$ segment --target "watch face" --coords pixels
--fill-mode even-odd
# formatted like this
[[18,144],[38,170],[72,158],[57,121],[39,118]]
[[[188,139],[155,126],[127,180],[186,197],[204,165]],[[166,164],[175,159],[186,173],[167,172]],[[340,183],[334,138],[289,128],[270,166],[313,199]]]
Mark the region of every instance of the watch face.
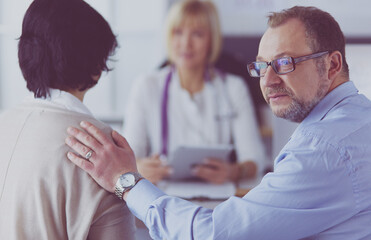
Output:
[[122,186],[123,187],[129,187],[134,185],[135,183],[135,176],[132,174],[125,174],[120,177],[120,183]]

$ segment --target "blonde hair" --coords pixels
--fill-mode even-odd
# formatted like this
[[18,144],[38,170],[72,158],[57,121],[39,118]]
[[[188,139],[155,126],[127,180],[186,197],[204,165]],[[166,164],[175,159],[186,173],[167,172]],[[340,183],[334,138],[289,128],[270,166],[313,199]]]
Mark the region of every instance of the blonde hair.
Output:
[[169,61],[173,62],[171,47],[171,43],[174,29],[179,27],[186,22],[184,21],[190,20],[195,23],[205,26],[210,30],[211,36],[211,40],[210,53],[208,59],[208,64],[213,64],[218,59],[221,48],[222,42],[221,30],[219,20],[218,14],[215,6],[212,2],[208,1],[192,0],[183,0],[174,4],[169,11],[166,22],[166,44],[168,55]]

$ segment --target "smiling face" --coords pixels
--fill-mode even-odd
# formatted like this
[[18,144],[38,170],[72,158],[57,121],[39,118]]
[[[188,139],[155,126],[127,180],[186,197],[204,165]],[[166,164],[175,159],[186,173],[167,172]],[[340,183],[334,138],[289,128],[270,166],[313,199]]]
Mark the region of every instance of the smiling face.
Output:
[[[328,92],[331,83],[327,78],[326,70],[324,64],[317,67],[315,58],[297,64],[295,71],[283,75],[279,75],[275,73],[272,67],[268,67],[265,76],[260,78],[260,86],[265,99],[270,106],[274,114],[279,117],[296,122],[301,122]],[[261,40],[258,53],[257,60],[269,62],[280,57],[297,57],[307,55],[313,53],[309,46],[307,45],[304,25],[298,19],[290,19],[281,25],[274,28],[270,28],[266,31]],[[327,55],[320,57],[326,61]]]
[[188,19],[179,26],[174,28],[172,32],[171,47],[172,59],[177,68],[185,68],[189,70],[196,68],[204,68],[207,63],[210,54],[211,36],[210,29],[204,24],[200,24],[195,21]]

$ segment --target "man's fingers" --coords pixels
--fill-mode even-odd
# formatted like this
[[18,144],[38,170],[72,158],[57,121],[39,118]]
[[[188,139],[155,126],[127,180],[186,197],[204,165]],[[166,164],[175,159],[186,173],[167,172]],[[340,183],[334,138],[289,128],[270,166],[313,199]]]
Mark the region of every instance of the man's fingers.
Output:
[[71,161],[76,165],[87,172],[87,173],[91,175],[91,173],[94,169],[94,166],[92,162],[85,160],[87,159],[82,158],[71,152],[68,152],[67,154],[67,158]]
[[[97,141],[93,138],[93,137],[79,129],[74,127],[68,127],[67,129],[67,133],[75,138],[82,143],[88,147],[92,149],[96,149],[100,147],[102,145]],[[86,154],[85,152],[83,156]],[[82,154],[79,152],[78,152],[78,153]]]
[[127,148],[131,149],[130,146],[125,138],[116,131],[114,129],[112,132],[112,137],[116,145],[123,148],[127,149]]
[[[65,139],[65,143],[79,154],[83,157],[85,157],[84,159],[85,161],[91,158],[96,153],[93,151],[88,147],[78,141],[75,137],[70,136]],[[91,154],[90,155],[90,156],[87,155]]]
[[81,127],[85,130],[92,136],[94,140],[99,142],[100,144],[104,145],[112,142],[110,138],[109,138],[98,128],[91,123],[87,121],[82,121],[80,124]]

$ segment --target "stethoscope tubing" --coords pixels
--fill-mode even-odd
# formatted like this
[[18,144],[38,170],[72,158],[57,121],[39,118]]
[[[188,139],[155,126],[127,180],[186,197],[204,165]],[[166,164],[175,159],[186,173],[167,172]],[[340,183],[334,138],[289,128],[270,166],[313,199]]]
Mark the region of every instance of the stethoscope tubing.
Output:
[[[174,66],[170,66],[170,70],[165,79],[165,83],[162,96],[161,107],[161,142],[162,140],[161,153],[159,153],[163,156],[167,156],[168,154],[168,104],[169,100],[168,98],[169,88],[173,73],[175,69],[175,67]],[[215,120],[218,121],[226,120],[230,120],[235,117],[236,117],[237,113],[233,111],[232,103],[231,103],[226,90],[225,91],[225,96],[227,104],[229,105],[230,113],[229,113],[222,115],[220,114],[215,116]],[[223,82],[225,82],[225,74],[221,71],[217,69],[215,69],[218,74],[222,77]],[[206,81],[208,81],[210,77],[206,74]],[[215,97],[217,99],[218,99],[216,95]]]

